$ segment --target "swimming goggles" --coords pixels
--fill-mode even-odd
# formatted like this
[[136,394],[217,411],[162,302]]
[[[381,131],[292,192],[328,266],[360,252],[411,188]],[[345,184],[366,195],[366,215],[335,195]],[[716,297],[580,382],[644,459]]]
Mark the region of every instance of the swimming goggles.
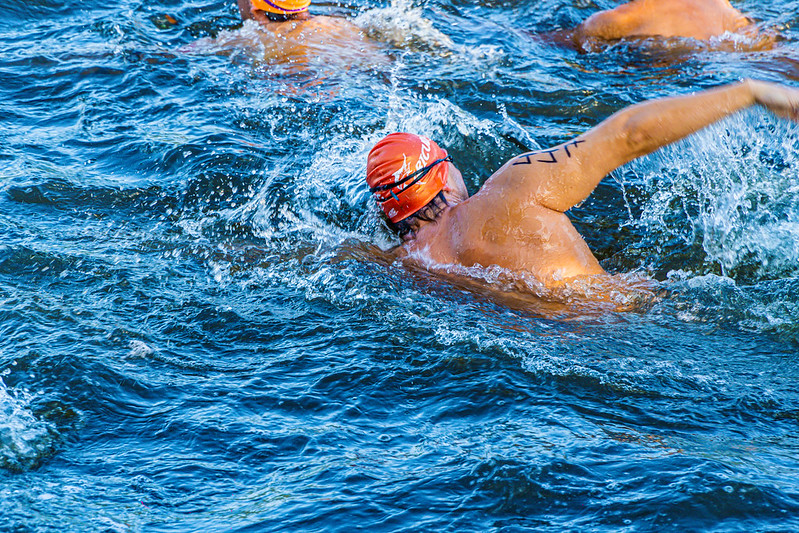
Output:
[[[411,181],[408,185],[402,188],[402,190],[398,191],[400,193],[408,189],[426,176],[429,171],[437,165],[443,162],[452,162],[452,157],[448,155],[446,157],[436,160],[424,167],[413,172],[400,180],[390,184],[380,185],[370,188],[370,192],[374,193],[382,191],[391,190],[391,196],[398,200],[395,193],[392,189],[401,185],[409,181]],[[380,199],[381,202],[389,199],[385,199]]]

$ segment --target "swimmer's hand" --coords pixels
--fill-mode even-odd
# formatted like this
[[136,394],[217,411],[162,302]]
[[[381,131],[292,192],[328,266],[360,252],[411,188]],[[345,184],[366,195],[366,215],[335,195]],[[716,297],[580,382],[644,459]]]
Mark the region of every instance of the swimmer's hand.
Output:
[[799,122],[799,89],[789,87],[779,84],[754,80],[747,80],[746,82],[749,86],[756,103],[765,107],[778,116]]

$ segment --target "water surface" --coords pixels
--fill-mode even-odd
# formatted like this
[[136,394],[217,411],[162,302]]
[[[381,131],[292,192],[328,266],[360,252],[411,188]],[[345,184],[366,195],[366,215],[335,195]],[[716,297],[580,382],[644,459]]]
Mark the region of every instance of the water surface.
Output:
[[[382,135],[399,130],[428,134],[448,149],[474,192],[500,164],[519,152],[563,142],[630,103],[752,77],[797,85],[797,1],[734,3],[782,36],[773,51],[735,51],[728,41],[709,47],[622,42],[584,52],[558,46],[536,35],[570,26],[615,2],[386,2],[314,3],[314,12],[350,19],[376,44],[370,53],[283,63],[262,57],[254,27],[241,24],[232,2],[154,2],[103,6],[66,0],[12,1],[0,6],[0,230],[0,529],[18,531],[378,530],[383,531],[794,531],[799,529],[799,194],[798,127],[751,109],[614,173],[570,216],[608,270],[657,281],[659,298],[631,312],[587,305],[578,296],[561,303],[505,301],[474,285],[391,262],[381,251],[394,244],[370,200],[363,178],[367,151]],[[494,283],[490,269],[476,277]]]

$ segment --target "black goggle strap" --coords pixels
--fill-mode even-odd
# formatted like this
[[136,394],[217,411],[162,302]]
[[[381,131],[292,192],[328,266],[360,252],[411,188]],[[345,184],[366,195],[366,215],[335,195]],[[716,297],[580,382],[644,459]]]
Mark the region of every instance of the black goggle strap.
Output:
[[[389,190],[391,191],[391,195],[396,201],[400,201],[393,189],[411,180],[414,180],[403,188],[400,193],[409,188],[425,177],[428,172],[437,165],[443,162],[452,162],[452,157],[448,155],[445,157],[437,160],[422,168],[417,170],[400,180],[394,183],[372,187],[369,189],[373,193]],[[378,201],[383,202],[388,201],[388,198],[384,199],[378,199]]]

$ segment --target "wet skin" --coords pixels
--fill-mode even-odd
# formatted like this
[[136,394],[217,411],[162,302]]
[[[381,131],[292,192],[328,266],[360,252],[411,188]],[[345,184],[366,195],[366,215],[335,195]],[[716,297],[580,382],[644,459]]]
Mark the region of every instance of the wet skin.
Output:
[[610,10],[602,11],[591,16],[575,29],[575,38],[580,41],[590,38],[612,40],[630,37],[658,36],[663,37],[687,37],[704,40],[730,32],[744,32],[750,30],[753,22],[731,5],[728,0],[635,0]]

